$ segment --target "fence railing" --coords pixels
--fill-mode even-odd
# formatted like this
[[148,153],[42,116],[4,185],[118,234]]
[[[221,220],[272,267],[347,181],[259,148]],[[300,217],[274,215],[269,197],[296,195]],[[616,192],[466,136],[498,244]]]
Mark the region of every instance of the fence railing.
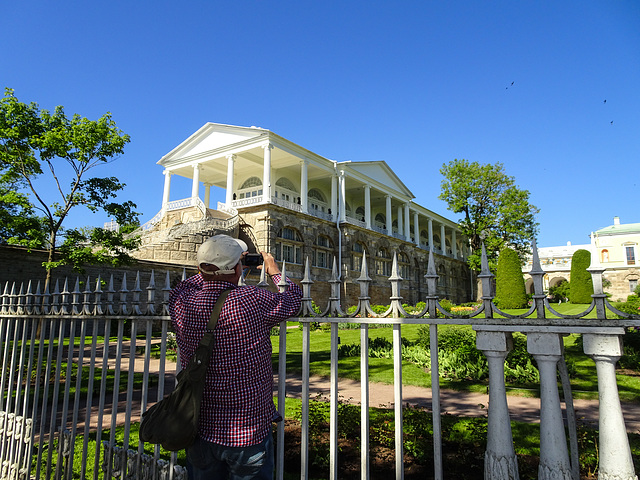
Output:
[[[137,442],[137,426],[142,412],[174,387],[177,365],[166,306],[171,283],[168,272],[159,288],[153,275],[144,290],[138,276],[130,290],[125,276],[117,291],[111,277],[108,283],[76,280],[72,291],[65,280],[61,289],[57,281],[52,292],[39,284],[5,285],[0,308],[0,353],[2,360],[0,411],[0,478],[122,478],[186,479],[186,471],[174,454],[162,457],[159,448]],[[308,259],[302,281],[303,297],[299,319],[303,330],[301,437],[301,478],[308,479],[309,455],[310,323],[328,322],[331,330],[330,427],[330,479],[338,479],[338,327],[341,322],[359,323],[361,332],[361,379],[368,379],[368,329],[371,324],[390,324],[393,329],[394,358],[395,478],[403,479],[402,325],[429,324],[431,352],[437,352],[439,324],[473,325],[478,348],[487,356],[489,368],[489,400],[485,479],[519,479],[509,418],[504,379],[504,362],[512,344],[512,332],[526,333],[529,351],[536,359],[540,374],[540,455],[539,478],[578,479],[577,453],[573,435],[567,443],[557,382],[557,371],[563,372],[562,336],[568,333],[582,333],[585,353],[596,362],[600,400],[599,479],[636,479],[616,384],[615,363],[622,353],[621,339],[627,327],[640,327],[640,318],[616,310],[609,304],[602,289],[602,268],[590,268],[595,289],[591,306],[582,314],[563,317],[553,310],[542,289],[542,272],[534,245],[534,266],[531,272],[535,290],[530,311],[514,317],[497,309],[490,294],[492,278],[484,253],[480,279],[483,287],[482,305],[470,316],[456,316],[441,307],[436,293],[438,277],[432,253],[425,276],[428,290],[424,310],[411,314],[403,309],[397,263],[394,255],[389,310],[378,316],[369,305],[370,279],[365,256],[362,263],[359,301],[348,315],[341,302],[341,282],[334,267],[329,298],[315,304],[326,305],[320,315],[314,312]],[[443,479],[438,366],[438,355],[431,355],[434,478]],[[369,382],[361,381],[361,478],[369,478]],[[286,392],[286,328],[279,329],[278,408],[283,415]],[[284,424],[277,425],[277,478],[284,478]],[[595,309],[597,319],[583,318]],[[561,318],[546,318],[549,312]],[[258,285],[267,286],[263,276]]]

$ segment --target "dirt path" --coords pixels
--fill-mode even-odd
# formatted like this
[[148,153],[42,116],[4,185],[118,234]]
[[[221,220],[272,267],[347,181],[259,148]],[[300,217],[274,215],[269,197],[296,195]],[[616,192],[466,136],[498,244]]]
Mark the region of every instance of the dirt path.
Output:
[[[442,413],[458,416],[468,416],[479,417],[486,416],[489,398],[488,394],[463,392],[448,390],[441,390],[440,395]],[[540,399],[508,395],[507,402],[512,420],[533,423],[539,423]],[[597,428],[599,415],[598,410],[598,401],[574,399],[574,405],[579,424],[593,426]],[[370,407],[391,407],[394,402],[394,392],[393,385],[378,383],[370,383],[369,391]],[[402,386],[403,403],[431,409],[432,392],[430,388],[411,386]],[[360,403],[361,393],[361,387],[359,382],[348,379],[339,379],[339,398],[350,403]],[[640,404],[623,403],[622,408],[627,431],[631,433],[640,433]],[[330,383],[328,379],[315,376],[310,378],[310,398],[314,398],[318,395],[328,397],[330,393]],[[294,376],[287,376],[287,397],[301,398],[302,384],[301,379]]]

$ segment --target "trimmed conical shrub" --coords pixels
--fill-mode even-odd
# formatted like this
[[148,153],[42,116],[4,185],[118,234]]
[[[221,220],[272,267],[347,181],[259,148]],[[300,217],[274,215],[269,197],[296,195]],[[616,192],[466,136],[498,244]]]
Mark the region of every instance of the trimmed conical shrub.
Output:
[[582,304],[590,304],[592,300],[591,296],[594,292],[591,274],[587,270],[591,263],[591,253],[585,249],[580,249],[573,253],[571,263],[570,284],[569,299],[571,303]]
[[499,307],[503,309],[518,308],[526,308],[528,299],[526,293],[523,274],[520,260],[516,251],[510,248],[505,248],[500,252],[498,260],[496,280],[496,297],[499,303]]

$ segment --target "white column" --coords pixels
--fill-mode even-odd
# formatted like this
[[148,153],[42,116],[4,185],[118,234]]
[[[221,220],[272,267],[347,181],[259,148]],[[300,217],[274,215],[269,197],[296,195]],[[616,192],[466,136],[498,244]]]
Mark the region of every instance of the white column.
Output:
[[489,392],[488,415],[487,445],[485,453],[485,478],[500,480],[519,479],[517,459],[514,449],[504,378],[504,365],[506,357],[513,347],[512,333],[479,330],[476,334],[476,340],[477,348],[483,352],[487,359],[489,370]]
[[410,215],[409,204],[405,202],[404,207],[404,231],[405,239],[409,242],[411,238],[410,235]]
[[346,187],[345,174],[344,170],[340,170],[339,175],[339,216],[340,222],[346,222]]
[[440,234],[441,240],[441,246],[442,254],[445,255],[446,255],[446,239],[445,234],[446,236],[445,228],[444,224],[441,224],[441,229],[440,227],[441,232],[441,236]]
[[170,189],[171,177],[172,173],[168,170],[164,170],[163,172],[165,176],[164,181],[164,185],[162,205],[162,209],[165,209],[168,203],[169,203],[170,193]]
[[599,450],[600,456],[598,478],[632,480],[636,479],[627,433],[622,413],[616,379],[615,367],[617,360],[623,355],[622,340],[622,335],[607,335],[583,334],[583,348],[585,353],[595,361],[598,381],[599,403]]
[[428,238],[429,246],[430,250],[435,251],[434,247],[433,234],[433,219],[429,217],[428,220]]
[[303,213],[308,213],[308,162],[305,158],[301,162],[301,208]]
[[371,229],[371,211],[370,194],[371,186],[367,184],[364,187],[364,197],[365,219],[365,226],[367,229]]
[[205,188],[204,203],[206,208],[211,208],[210,205],[210,195],[211,185],[207,184],[205,184]]
[[331,212],[333,219],[337,219],[338,205],[338,177],[334,174],[331,179]]
[[387,235],[392,236],[392,212],[391,197],[390,195],[386,195],[386,225]]
[[226,193],[225,202],[227,207],[231,207],[233,201],[234,179],[234,171],[236,155],[226,155],[227,161],[227,170],[226,189]]
[[558,389],[557,374],[557,364],[563,353],[563,342],[562,335],[555,333],[532,332],[527,334],[527,349],[534,357],[537,363],[540,375],[540,460],[538,474],[538,479],[572,480],[572,475],[570,464]]
[[201,165],[197,164],[193,166],[193,173],[192,192],[191,197],[194,199],[199,197],[199,178],[200,166]]
[[397,218],[398,232],[399,236],[404,234],[403,229],[403,210],[402,206],[398,206],[397,209]]
[[419,217],[418,212],[414,212],[414,226],[415,242],[417,247],[420,247],[420,236]]
[[454,259],[456,259],[458,258],[457,253],[457,244],[456,233],[455,229],[452,229],[452,254]]
[[271,203],[271,150],[274,146],[270,144],[267,144],[262,147],[264,150],[264,159],[263,182],[263,202],[267,203]]

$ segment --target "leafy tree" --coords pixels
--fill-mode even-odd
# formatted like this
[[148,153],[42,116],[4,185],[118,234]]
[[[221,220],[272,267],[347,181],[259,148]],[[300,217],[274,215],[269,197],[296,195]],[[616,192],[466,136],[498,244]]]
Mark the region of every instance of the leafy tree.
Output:
[[510,309],[526,307],[528,300],[525,287],[524,278],[522,272],[522,264],[515,250],[511,248],[507,247],[500,252],[498,260],[496,279],[496,297],[499,301],[500,308]]
[[591,253],[585,249],[579,249],[574,252],[571,262],[570,281],[571,287],[569,293],[569,299],[571,303],[580,304],[590,304],[592,300],[591,296],[594,292],[591,274],[587,270],[591,263]]
[[549,286],[549,294],[552,298],[552,301],[558,303],[562,301],[566,301],[569,297],[570,286],[570,282],[564,280],[555,286]]
[[469,258],[469,265],[477,273],[480,269],[480,255],[482,243],[484,242],[490,267],[494,272],[499,252],[506,247],[514,248],[522,262],[530,252],[530,244],[538,230],[538,224],[534,219],[539,210],[529,202],[529,191],[517,188],[514,177],[507,176],[501,163],[482,165],[476,162],[456,159],[442,166],[440,171],[444,178],[441,183],[441,193],[439,198],[447,203],[449,209],[455,213],[462,213],[463,217],[459,221],[459,226],[465,236],[469,239],[472,252]]
[[[25,189],[34,200],[32,204],[24,193],[15,193],[15,197],[5,196],[1,214],[14,218],[22,213],[26,224],[13,223],[9,231],[3,233],[3,241],[48,249],[48,259],[45,263],[49,280],[51,269],[63,264],[70,264],[79,269],[83,261],[98,262],[120,263],[130,260],[125,250],[135,246],[136,240],[125,240],[125,234],[136,227],[138,214],[132,202],[114,203],[113,198],[126,186],[114,177],[88,177],[90,170],[121,155],[130,138],[117,128],[109,112],[94,122],[75,113],[70,119],[60,105],[52,112],[40,109],[36,103],[24,104],[16,98],[12,89],[6,89],[5,95],[0,101],[0,166],[2,185],[13,184]],[[64,231],[63,225],[71,210],[82,205],[94,213],[101,210],[125,227],[118,231],[107,233],[101,228]],[[45,190],[37,186],[35,180],[46,172],[56,192],[53,198],[46,198]],[[41,217],[33,216],[36,210]],[[70,177],[65,180],[65,170]],[[55,254],[60,246],[60,256]]]

